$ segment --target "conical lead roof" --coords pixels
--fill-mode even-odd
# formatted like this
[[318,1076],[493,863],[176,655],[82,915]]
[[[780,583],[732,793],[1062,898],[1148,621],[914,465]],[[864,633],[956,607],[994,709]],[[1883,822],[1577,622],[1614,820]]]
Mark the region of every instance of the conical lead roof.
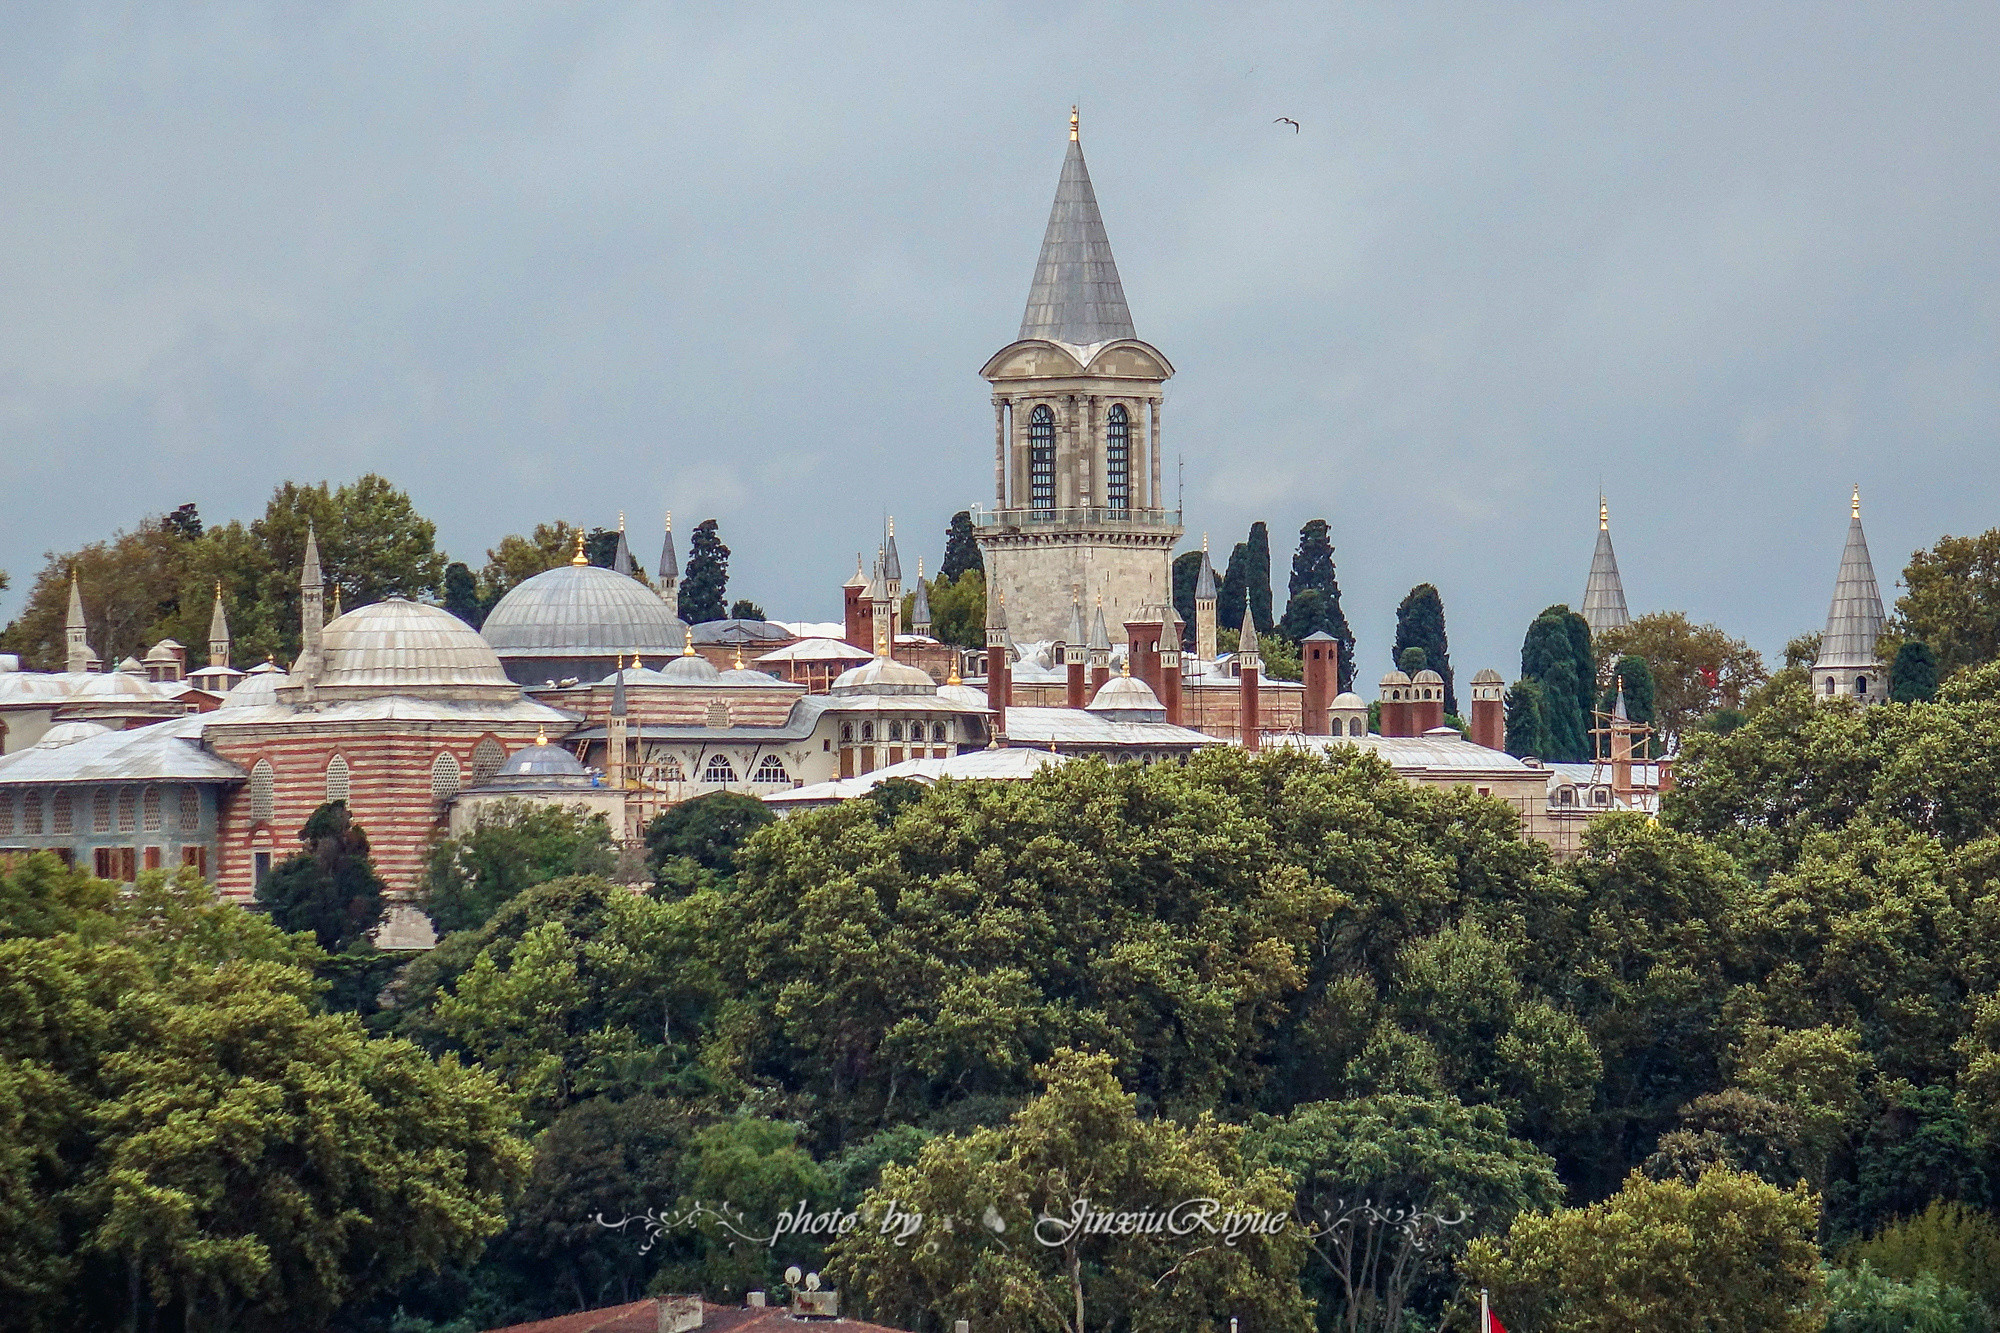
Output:
[[1630,619],[1622,583],[1608,529],[1608,505],[1600,499],[1600,528],[1580,612],[1593,634],[1626,626]]
[[1136,335],[1082,151],[1073,130],[1019,334],[1020,339],[1044,338],[1082,347]]
[[1872,667],[1878,664],[1876,645],[1885,620],[1885,612],[1861,523],[1857,490],[1847,538],[1815,668],[1845,668]]

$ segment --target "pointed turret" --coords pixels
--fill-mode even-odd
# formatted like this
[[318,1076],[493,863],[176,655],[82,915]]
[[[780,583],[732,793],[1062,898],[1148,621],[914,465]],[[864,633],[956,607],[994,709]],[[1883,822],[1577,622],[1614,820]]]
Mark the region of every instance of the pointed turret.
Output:
[[1861,521],[1858,485],[1853,494],[1850,523],[1827,620],[1813,674],[1816,695],[1821,698],[1851,697],[1865,704],[1881,703],[1888,698],[1888,677],[1875,650],[1886,617]]
[[662,599],[672,604],[677,603],[677,586],[679,575],[671,525],[672,517],[671,510],[667,510],[665,518],[665,530],[662,552],[658,569],[658,590]]
[[217,579],[208,648],[208,664],[210,668],[229,668],[231,664],[232,637],[226,614],[222,591],[222,581]]
[[66,622],[66,671],[77,673],[95,671],[100,664],[92,655],[87,639],[87,626],[82,604],[78,575],[73,567]]
[[612,564],[613,571],[630,578],[637,567],[628,547],[624,512],[620,510],[616,544]]
[[1064,642],[1066,646],[1081,649],[1087,648],[1088,636],[1085,627],[1079,593],[1073,589],[1070,622],[1065,634]]
[[1593,635],[1626,626],[1630,620],[1625,596],[1608,529],[1608,503],[1600,495],[1600,527],[1582,605],[1581,613]]
[[918,561],[917,579],[913,595],[912,616],[912,630],[917,634],[929,636],[931,628],[931,616],[922,558]]
[[1043,338],[1078,346],[1089,346],[1136,335],[1080,143],[1077,115],[1073,107],[1070,140],[1018,338]]
[[1193,597],[1195,609],[1195,655],[1204,663],[1213,662],[1217,654],[1217,609],[1218,601],[1215,573],[1210,559],[1208,535],[1204,533],[1201,555]]
[[314,525],[309,522],[307,542],[300,576],[302,648],[292,673],[302,682],[302,699],[311,701],[322,661],[321,638],[324,625],[324,579]]
[[1245,616],[1240,633],[1237,661],[1240,668],[1261,668],[1260,646],[1254,623],[1254,616],[1246,603]]
[[883,573],[885,581],[893,585],[900,585],[902,573],[895,537],[893,516],[885,520],[885,534],[883,550]]

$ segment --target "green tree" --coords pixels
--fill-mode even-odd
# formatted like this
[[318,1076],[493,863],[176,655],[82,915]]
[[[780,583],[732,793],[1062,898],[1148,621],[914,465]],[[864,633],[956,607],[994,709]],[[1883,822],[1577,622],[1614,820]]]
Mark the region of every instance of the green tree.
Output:
[[1312,633],[1325,632],[1340,642],[1338,690],[1345,692],[1353,688],[1354,662],[1354,637],[1342,608],[1329,527],[1324,519],[1313,519],[1300,529],[1299,547],[1294,556],[1288,584],[1288,600],[1279,631],[1296,644]]
[[671,806],[648,823],[645,833],[649,862],[657,874],[679,860],[714,875],[727,876],[735,872],[737,853],[750,836],[776,818],[768,806],[756,798],[736,793],[715,792]]
[[2000,527],[1973,537],[1942,537],[1934,547],[1914,553],[1903,575],[1904,593],[1897,601],[1887,635],[1897,640],[1920,639],[1933,649],[1941,677],[2000,658]]
[[1892,1281],[1864,1262],[1854,1268],[1837,1268],[1829,1271],[1826,1293],[1830,1309],[1826,1333],[1990,1333],[1994,1326],[1988,1306],[1971,1293],[1926,1274],[1907,1282]]
[[483,924],[498,908],[529,887],[568,875],[610,875],[617,857],[606,815],[583,809],[508,801],[480,809],[473,827],[460,835],[435,840],[427,850],[424,909],[441,933],[471,929]]
[[764,609],[756,603],[747,599],[739,599],[730,604],[728,616],[733,619],[756,620],[760,621],[766,619]]
[[690,541],[689,556],[679,588],[679,616],[691,625],[725,618],[729,549],[720,539],[717,520],[710,518],[698,524]]
[[1598,711],[1608,714],[1612,711],[1622,691],[1628,717],[1635,722],[1651,724],[1655,717],[1655,688],[1650,668],[1643,658],[1630,654],[1617,657],[1611,676],[1599,698]]
[[[1257,630],[1261,634],[1268,634],[1274,627],[1272,600],[1270,547],[1267,525],[1261,520],[1252,524],[1245,547],[1244,584],[1247,602]],[[1240,627],[1240,615],[1235,624]]]
[[478,581],[468,566],[461,562],[454,561],[447,565],[443,585],[443,608],[477,630],[482,625],[488,608],[481,598]]
[[1247,603],[1250,556],[1248,542],[1240,542],[1234,547],[1228,560],[1218,590],[1217,607],[1218,625],[1240,631]]
[[1927,702],[1935,696],[1938,683],[1938,663],[1929,646],[1920,640],[1906,639],[1897,647],[1891,669],[1890,695],[1893,701],[1900,703]]
[[487,552],[487,561],[480,574],[482,598],[489,610],[509,591],[531,577],[571,562],[578,530],[566,522],[559,520],[552,524],[538,524],[528,536],[509,534]]
[[370,847],[364,828],[353,821],[343,800],[318,806],[298,833],[303,850],[274,868],[257,887],[256,900],[282,931],[311,931],[321,949],[337,955],[363,939],[379,923],[384,909],[384,887],[370,860]]
[[[907,1326],[934,1324],[977,1308],[1001,1326],[1026,1333],[1083,1333],[1086,1328],[1119,1327],[1142,1331],[1220,1326],[1233,1315],[1264,1329],[1308,1330],[1312,1317],[1296,1280],[1306,1246],[1297,1228],[1243,1235],[1230,1246],[1213,1230],[1190,1224],[1184,1232],[1116,1225],[1118,1214],[1165,1210],[1183,1199],[1214,1199],[1217,1217],[1253,1211],[1288,1218],[1292,1205],[1291,1181],[1277,1168],[1243,1160],[1240,1129],[1203,1118],[1187,1124],[1138,1117],[1133,1097],[1119,1086],[1110,1057],[1062,1050],[1035,1072],[1046,1088],[1001,1127],[931,1140],[912,1166],[888,1166],[862,1208],[874,1220],[891,1208],[922,1214],[928,1228],[920,1244],[900,1243],[879,1224],[855,1227],[832,1246],[830,1269],[854,1303],[874,1316]],[[1111,1231],[1075,1224],[1085,1209],[1114,1214]]]
[[[93,543],[67,555],[51,553],[31,586],[22,613],[0,633],[0,651],[19,654],[29,669],[61,671],[65,667],[67,648],[66,628],[70,583],[74,575],[80,588],[92,649],[109,666],[128,656],[141,657],[174,621],[190,568],[190,544],[157,518],[147,518],[129,532],[117,532],[110,541]],[[206,643],[206,625],[199,642]]]
[[1693,1181],[1653,1181],[1635,1173],[1611,1199],[1587,1207],[1517,1215],[1504,1240],[1475,1240],[1463,1266],[1471,1283],[1491,1289],[1494,1312],[1511,1326],[1554,1333],[1612,1333],[1639,1327],[1673,1333],[1707,1333],[1711,1330],[1774,1333],[1822,1333],[1825,1326],[1824,1276],[1815,1239],[1818,1201],[1803,1185],[1787,1192],[1747,1174],[1713,1169]]
[[186,540],[197,540],[203,536],[204,526],[196,504],[187,502],[163,517],[162,524],[176,535]]
[[986,613],[986,589],[983,571],[971,568],[950,583],[941,577],[931,585],[930,600],[932,619],[932,634],[942,642],[964,648],[983,648]]
[[1926,1277],[1967,1291],[1991,1308],[2000,1308],[2000,1224],[1989,1214],[1960,1202],[1933,1200],[1917,1215],[1895,1218],[1862,1240],[1843,1247],[1838,1258],[1845,1267],[1871,1269],[1886,1279],[1913,1284]]
[[299,583],[309,523],[315,533],[327,583],[338,588],[344,605],[350,609],[393,597],[434,598],[441,592],[447,560],[435,547],[436,525],[418,515],[408,496],[379,475],[370,473],[339,487],[286,482],[276,489],[263,516],[248,528],[276,575],[262,591],[268,620],[279,631],[279,656],[290,657],[299,649]]
[[1590,759],[1591,706],[1596,692],[1596,671],[1587,621],[1560,603],[1545,609],[1530,626],[1522,647],[1522,677],[1538,681],[1542,689],[1541,709],[1548,751],[1540,757],[1561,761],[1578,761]]
[[1654,723],[1661,742],[1670,749],[1700,720],[1719,709],[1740,709],[1752,692],[1768,678],[1761,654],[1712,625],[1694,625],[1683,612],[1660,612],[1641,616],[1624,626],[1597,635],[1597,647],[1607,666],[1628,655],[1645,659],[1655,686]]
[[1303,669],[1298,647],[1280,635],[1273,635],[1260,640],[1260,654],[1264,679],[1298,681],[1302,679]]
[[1459,712],[1452,667],[1450,661],[1441,596],[1434,585],[1425,582],[1412,589],[1398,606],[1395,654],[1398,658],[1406,648],[1416,647],[1424,649],[1427,668],[1438,672],[1444,679],[1446,712],[1455,715]]
[[[1563,1198],[1553,1161],[1535,1146],[1508,1136],[1503,1116],[1491,1108],[1466,1107],[1455,1099],[1390,1095],[1367,1100],[1309,1103],[1280,1118],[1260,1117],[1251,1127],[1248,1150],[1287,1171],[1296,1183],[1295,1214],[1319,1262],[1309,1267],[1308,1288],[1342,1333],[1402,1333],[1409,1314],[1434,1327],[1448,1296],[1451,1267],[1473,1237],[1502,1233],[1522,1211],[1551,1209]],[[1415,1225],[1398,1224],[1413,1214]]]
[[983,558],[977,544],[970,511],[962,510],[952,515],[947,533],[947,541],[938,576],[940,580],[956,582],[969,572],[984,574]]
[[1539,680],[1523,678],[1510,687],[1505,698],[1505,750],[1516,757],[1545,756],[1550,750],[1547,725],[1543,704],[1543,689]]

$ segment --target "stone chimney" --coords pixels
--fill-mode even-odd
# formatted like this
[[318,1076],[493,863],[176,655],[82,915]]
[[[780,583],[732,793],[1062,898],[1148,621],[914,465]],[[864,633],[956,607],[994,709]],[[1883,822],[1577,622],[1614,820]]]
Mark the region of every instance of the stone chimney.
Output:
[[1300,642],[1304,691],[1301,731],[1308,735],[1327,735],[1330,730],[1329,710],[1338,685],[1340,642],[1324,631],[1316,631]]
[[1505,748],[1505,684],[1501,676],[1491,668],[1484,668],[1471,681],[1471,708],[1470,729],[1473,742],[1489,749],[1499,751]]

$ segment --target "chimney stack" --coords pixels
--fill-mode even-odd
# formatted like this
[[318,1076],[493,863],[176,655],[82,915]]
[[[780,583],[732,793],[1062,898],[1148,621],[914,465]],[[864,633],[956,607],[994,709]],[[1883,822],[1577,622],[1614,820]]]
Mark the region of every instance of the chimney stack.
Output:
[[1256,752],[1260,747],[1260,691],[1261,657],[1252,614],[1246,606],[1237,655],[1239,670],[1239,738],[1245,751]]
[[1328,735],[1330,730],[1329,708],[1337,694],[1340,642],[1322,630],[1307,636],[1301,643],[1304,692],[1301,731],[1308,735]]
[[1501,676],[1491,668],[1484,668],[1471,680],[1471,738],[1473,742],[1486,748],[1498,751],[1505,749],[1505,685]]

